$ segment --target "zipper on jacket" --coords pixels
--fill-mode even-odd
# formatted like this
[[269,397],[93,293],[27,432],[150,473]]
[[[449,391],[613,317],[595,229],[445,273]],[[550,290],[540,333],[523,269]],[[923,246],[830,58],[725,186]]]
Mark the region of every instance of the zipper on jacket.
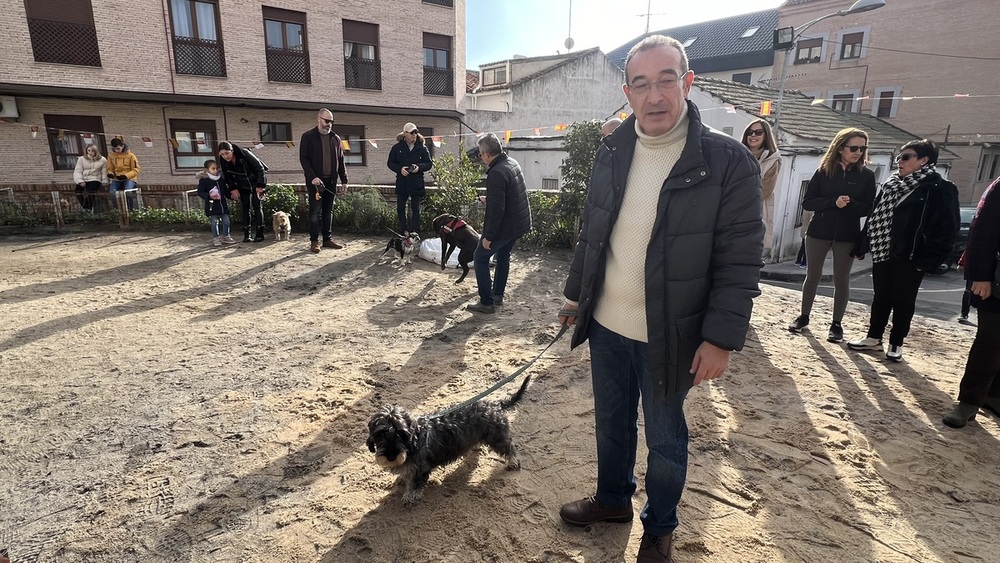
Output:
[[909,258],[911,262],[914,257],[916,250],[917,241],[921,233],[925,218],[928,203],[930,198],[930,194],[928,189],[928,193],[926,194],[921,215],[921,218],[916,231],[914,237]]

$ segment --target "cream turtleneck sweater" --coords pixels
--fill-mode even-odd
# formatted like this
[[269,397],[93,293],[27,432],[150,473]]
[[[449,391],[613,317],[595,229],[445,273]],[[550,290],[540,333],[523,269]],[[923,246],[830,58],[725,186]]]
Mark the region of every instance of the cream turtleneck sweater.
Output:
[[619,215],[611,234],[603,288],[594,312],[594,318],[602,325],[618,334],[637,341],[648,342],[645,303],[645,268],[646,252],[650,242],[662,185],[679,159],[686,143],[689,122],[686,103],[677,124],[664,135],[653,137],[643,133],[636,122],[635,129],[638,136]]

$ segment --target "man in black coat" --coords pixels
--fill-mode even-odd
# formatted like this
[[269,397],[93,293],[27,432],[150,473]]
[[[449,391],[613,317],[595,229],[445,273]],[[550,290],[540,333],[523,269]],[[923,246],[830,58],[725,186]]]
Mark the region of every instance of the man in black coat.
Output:
[[[417,232],[420,227],[420,204],[425,192],[424,173],[429,171],[433,166],[424,138],[413,123],[409,122],[404,125],[403,130],[397,137],[398,143],[391,148],[386,165],[396,174],[396,192],[399,233],[406,235]],[[409,198],[411,210],[410,222],[407,222],[406,206]]]
[[[310,235],[310,252],[319,253],[321,249],[319,238],[322,230],[323,239],[322,248],[340,249],[344,247],[332,240],[332,212],[336,193],[347,193],[348,180],[341,139],[332,129],[333,113],[324,107],[317,114],[317,127],[304,132],[300,141],[300,163],[304,172],[308,191]],[[341,185],[337,187],[337,177],[341,180]]]
[[[492,132],[481,136],[478,141],[481,158],[488,168],[486,183],[486,210],[482,236],[474,254],[474,267],[478,284],[479,302],[467,307],[471,311],[490,314],[495,312],[495,307],[502,304],[508,276],[511,251],[519,238],[531,230],[531,213],[522,172],[518,162],[504,153],[499,139]],[[491,279],[489,268],[490,258],[496,254],[495,277]]]

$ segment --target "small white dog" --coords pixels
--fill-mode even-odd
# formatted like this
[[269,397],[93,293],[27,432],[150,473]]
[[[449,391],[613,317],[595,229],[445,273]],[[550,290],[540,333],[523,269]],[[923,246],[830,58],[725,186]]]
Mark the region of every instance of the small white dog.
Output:
[[272,224],[275,238],[276,241],[284,240],[288,242],[291,231],[291,226],[289,216],[287,213],[279,211],[274,213],[272,220]]

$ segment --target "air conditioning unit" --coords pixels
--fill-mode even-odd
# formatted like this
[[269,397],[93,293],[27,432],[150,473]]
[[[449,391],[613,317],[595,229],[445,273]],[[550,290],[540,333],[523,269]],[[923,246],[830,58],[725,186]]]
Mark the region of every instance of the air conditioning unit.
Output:
[[18,118],[19,115],[14,96],[0,96],[0,118]]

